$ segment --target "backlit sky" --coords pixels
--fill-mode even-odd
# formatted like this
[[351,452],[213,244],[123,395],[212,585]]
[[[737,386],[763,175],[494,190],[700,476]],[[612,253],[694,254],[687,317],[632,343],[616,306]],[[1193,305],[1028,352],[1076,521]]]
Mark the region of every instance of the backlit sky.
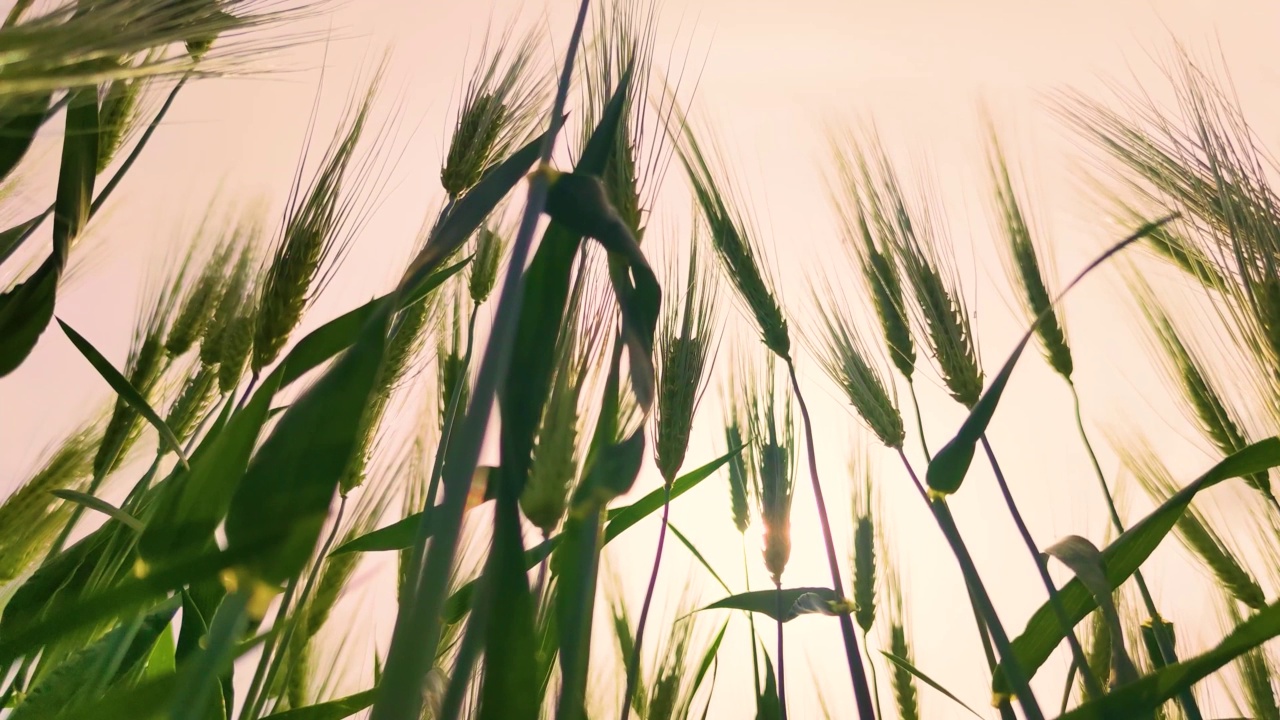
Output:
[[[1174,39],[1202,58],[1223,59],[1255,131],[1269,144],[1279,128],[1280,61],[1274,49],[1280,6],[1265,2],[1079,0],[1075,2],[802,0],[665,0],[658,32],[659,58],[673,48],[700,77],[692,114],[715,127],[736,177],[754,200],[751,212],[781,263],[786,301],[805,326],[805,270],[844,263],[822,177],[829,168],[824,127],[874,119],[893,153],[929,161],[937,180],[990,376],[1016,341],[1022,326],[998,260],[986,203],[979,109],[985,102],[1032,187],[1036,215],[1054,242],[1060,274],[1069,276],[1122,231],[1108,226],[1080,189],[1086,149],[1049,111],[1049,95],[1069,88],[1104,97],[1108,83],[1169,95],[1156,62],[1170,57]],[[282,202],[325,65],[319,128],[331,127],[348,87],[391,48],[385,109],[397,93],[402,105],[394,148],[402,149],[388,191],[341,271],[306,323],[309,328],[382,290],[399,270],[420,223],[439,204],[438,171],[460,84],[491,17],[497,26],[519,13],[524,27],[539,28],[558,63],[577,3],[570,0],[465,2],[348,0],[306,27],[335,39],[291,50],[255,76],[201,81],[183,92],[166,123],[95,229],[89,256],[59,304],[58,314],[122,363],[140,291],[184,242],[218,189],[227,200]],[[1096,442],[1104,444],[1103,430],[1151,434],[1181,481],[1195,476],[1212,461],[1184,440],[1192,437],[1143,348],[1131,310],[1119,303],[1119,275],[1102,273],[1085,283],[1066,305],[1066,320],[1077,357],[1078,381]],[[1095,483],[1075,434],[1068,390],[1029,352],[992,427],[992,441],[1040,546],[1071,532],[1102,542],[1105,518]],[[982,710],[988,698],[980,654],[958,574],[892,456],[871,455],[888,510],[897,558],[906,570],[918,665]],[[108,398],[108,390],[59,333],[50,331],[25,367],[0,383],[0,483],[14,487],[39,460],[42,450]],[[955,501],[957,515],[1009,629],[1016,632],[1044,594],[981,462]],[[787,626],[792,718],[813,717],[817,707],[809,676],[819,681],[834,708],[852,700],[834,620],[802,619]],[[820,463],[837,526],[847,526],[847,465],[859,427],[811,359],[801,355],[800,375],[818,422]],[[672,518],[725,576],[740,583],[741,551],[730,524],[726,485],[718,478],[677,501]],[[1152,567],[1160,606],[1179,621],[1179,642],[1202,647],[1220,634],[1208,597],[1183,588],[1203,579],[1166,551]],[[787,585],[828,583],[807,479],[802,474],[795,500],[795,542]],[[743,622],[734,618],[723,654],[711,717],[740,717],[748,681]],[[607,554],[637,606],[658,526],[648,522]],[[963,416],[926,371],[922,400],[931,447],[943,443]],[[687,460],[692,468],[722,453],[713,391]],[[680,545],[670,542],[662,577],[672,598],[694,570]],[[673,167],[659,217],[676,218],[684,212],[682,179]],[[930,719],[966,716],[938,693],[923,689],[924,710]],[[27,191],[32,207],[47,204],[54,180],[36,172]],[[1056,704],[1061,663],[1045,669],[1040,691],[1045,706]],[[52,167],[57,136],[36,149]],[[752,551],[753,587],[762,587],[766,576]],[[1176,281],[1173,271],[1153,265],[1153,282]],[[696,578],[708,601],[719,591],[708,578]],[[640,479],[639,492],[657,486],[651,472]],[[1107,451],[1103,467],[1115,474],[1115,457]],[[724,618],[707,616],[704,631]],[[1229,515],[1233,495],[1220,495]]]

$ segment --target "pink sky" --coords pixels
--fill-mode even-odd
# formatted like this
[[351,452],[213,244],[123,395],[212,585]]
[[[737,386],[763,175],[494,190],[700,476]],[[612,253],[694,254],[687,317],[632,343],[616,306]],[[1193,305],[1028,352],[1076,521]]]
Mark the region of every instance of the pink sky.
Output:
[[[841,255],[822,179],[828,168],[823,126],[874,117],[892,151],[928,158],[936,171],[964,281],[970,291],[989,376],[1022,331],[995,252],[986,208],[978,107],[986,101],[1034,188],[1036,212],[1055,241],[1061,274],[1071,274],[1112,239],[1079,190],[1080,144],[1045,108],[1046,93],[1069,88],[1100,94],[1106,80],[1168,94],[1152,58],[1168,57],[1174,38],[1203,58],[1222,52],[1250,120],[1266,143],[1280,130],[1275,39],[1280,6],[1269,2],[1082,0],[1070,3],[823,0],[665,0],[658,48],[691,48],[691,64],[703,66],[694,114],[713,124],[730,153],[734,173],[750,191],[756,221],[781,261],[788,304],[804,309],[804,272]],[[57,312],[118,363],[124,358],[139,291],[168,254],[177,254],[219,184],[229,200],[281,202],[293,172],[325,49],[314,43],[275,61],[262,76],[203,81],[188,89],[95,230],[92,259],[62,297]],[[350,0],[311,28],[339,37],[329,46],[320,136],[332,124],[347,88],[389,46],[394,50],[387,87],[403,99],[399,160],[390,190],[334,283],[305,324],[308,328],[380,292],[397,272],[422,220],[439,203],[438,168],[466,57],[475,57],[488,17],[509,18],[520,3]],[[1040,545],[1072,532],[1102,542],[1105,519],[1092,475],[1077,441],[1066,388],[1029,352],[992,427],[993,442]],[[1096,430],[1136,428],[1153,436],[1183,481],[1210,462],[1182,439],[1190,436],[1137,335],[1132,312],[1117,308],[1118,275],[1091,279],[1068,303],[1066,313],[1087,413]],[[960,600],[959,576],[891,458],[873,453],[907,577],[919,665],[979,709],[988,698],[969,611]],[[0,478],[10,488],[25,478],[45,447],[109,397],[109,391],[58,332],[50,331],[24,368],[0,382]],[[1009,628],[1016,631],[1044,593],[997,500],[991,478],[978,466],[954,506]],[[850,701],[834,622],[810,618],[788,626],[792,718],[814,717],[816,706],[805,676],[808,662],[837,708]],[[801,376],[819,420],[819,454],[836,518],[845,518],[847,441],[857,426],[815,364],[801,357]],[[729,577],[738,577],[741,561],[722,482],[711,481],[673,507],[673,519]],[[746,683],[744,625],[735,618],[722,657],[712,717],[737,717]],[[1212,617],[1206,596],[1181,590],[1190,571],[1165,551],[1153,567],[1161,607],[1187,621]],[[542,27],[560,56],[576,2],[550,0],[523,7],[524,27]],[[825,562],[816,532],[797,532],[787,584],[825,584]],[[932,447],[942,443],[963,417],[926,372],[923,402]],[[608,554],[618,569],[647,565],[657,527],[649,522]],[[718,410],[709,404],[689,455],[690,468],[720,454]],[[681,547],[670,543],[663,573],[671,593],[683,585],[689,562]],[[926,688],[923,703],[929,718],[964,718],[964,712]],[[795,527],[815,529],[807,478],[798,486]],[[1179,641],[1201,646],[1220,634],[1215,622],[1180,629]],[[53,176],[35,171],[29,190],[32,206],[47,203]],[[674,168],[667,178],[676,200],[659,213],[683,214],[682,179]],[[1055,703],[1060,662],[1040,687],[1046,705]],[[639,571],[620,570],[637,605],[643,584]],[[41,146],[46,171],[57,151],[56,135]],[[654,488],[657,475],[646,475],[637,490]],[[702,582],[708,600],[717,593],[712,582]],[[1229,511],[1233,495],[1218,495]]]

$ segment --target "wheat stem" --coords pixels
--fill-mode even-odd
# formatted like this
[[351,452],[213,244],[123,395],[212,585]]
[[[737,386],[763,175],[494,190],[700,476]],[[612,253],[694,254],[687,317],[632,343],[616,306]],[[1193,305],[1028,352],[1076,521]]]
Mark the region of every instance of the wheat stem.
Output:
[[863,639],[863,646],[866,650],[868,654],[868,663],[871,687],[877,718],[885,718],[882,709],[875,663],[870,656],[870,651],[869,632],[864,630],[862,635]]
[[447,532],[434,531],[428,548],[427,524],[421,522],[412,550],[406,585],[386,662],[386,671],[370,716],[371,720],[419,717],[423,700],[420,688],[427,669],[427,651],[436,647],[441,629],[439,613],[459,539],[458,530],[501,377],[506,376],[523,294],[524,269],[548,195],[549,178],[546,172],[560,130],[573,69],[590,1],[583,0],[570,40],[537,171],[531,176],[525,209],[497,305],[492,335],[479,365],[474,392],[460,428],[462,442],[449,444],[448,459],[441,476],[445,492],[439,515]]
[[[799,406],[805,431],[806,449],[811,481],[830,568],[834,593],[843,598],[844,590],[827,510],[818,474],[811,419],[800,389],[794,363],[788,356],[786,361],[794,393]],[[858,642],[854,633],[852,618],[848,613],[842,613],[838,616],[853,684],[858,716],[864,720],[872,720],[875,716]]]
[[914,382],[908,378],[908,385],[916,420],[919,438],[924,456],[927,462],[933,460],[928,447],[923,424],[923,418],[921,413],[916,390]]
[[[1120,517],[1111,491],[1083,423],[1081,401],[1075,383],[1067,380],[1072,393],[1077,426],[1083,443],[1099,482],[1114,527],[1118,533],[1125,533],[1125,527]],[[1169,665],[1178,662],[1175,648],[1163,622],[1156,622],[1162,617],[1155,605],[1153,597],[1140,569],[1136,569],[1133,576],[1145,609],[1152,620],[1152,624],[1157,643],[1164,661]],[[1179,699],[1189,720],[1202,720],[1198,705],[1191,692],[1187,690],[1179,694]]]
[[1027,678],[1011,647],[1011,643],[977,571],[976,567],[945,500],[941,498],[931,499],[925,487],[914,470],[903,449],[897,448],[898,455],[919,494],[934,515],[938,525],[957,560],[975,605],[985,619],[1000,658],[1005,664],[1005,672],[1027,720],[1044,720],[1044,716],[1031,689]]
[[631,700],[635,693],[639,675],[639,665],[641,658],[641,647],[662,559],[669,518],[671,482],[664,481],[664,500],[662,517],[657,546],[651,572],[638,622],[631,655],[626,669],[627,675],[622,709],[619,717],[625,719],[629,717],[631,706]]
[[1046,559],[1039,550],[1018,508],[985,433],[980,440],[992,468],[1003,499],[1020,536],[1032,557],[1049,597],[1049,602],[1058,620],[1072,653],[1075,662],[1080,665],[1082,678],[1091,691],[1102,695],[1102,686],[1090,666],[1059,597],[1057,589],[1048,571]]
[[[758,699],[761,693],[758,654],[758,642],[756,630],[754,623],[754,614],[746,613],[749,624],[751,635],[753,677],[755,695]],[[750,593],[749,570],[748,558],[745,540],[745,535],[742,535],[742,552],[744,576],[744,586],[746,591]]]
[[786,696],[786,684],[783,621],[784,605],[780,580],[775,582],[776,592],[776,605],[777,619],[776,623],[777,633],[777,682],[779,698],[779,710],[781,720],[787,720],[788,714]]

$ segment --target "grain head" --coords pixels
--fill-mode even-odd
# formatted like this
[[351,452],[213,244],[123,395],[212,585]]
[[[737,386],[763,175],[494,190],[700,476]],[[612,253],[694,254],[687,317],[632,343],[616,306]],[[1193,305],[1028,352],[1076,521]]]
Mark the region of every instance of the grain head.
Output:
[[1001,245],[1004,264],[1013,285],[1017,288],[1028,323],[1037,323],[1035,331],[1043,353],[1050,367],[1069,382],[1074,368],[1072,355],[1063,326],[1052,303],[1053,298],[1046,280],[1046,270],[1052,270],[1052,253],[1039,247],[1024,209],[1026,203],[1020,200],[1007,160],[995,132],[991,128],[988,152],[988,163],[993,189],[993,206],[999,229],[1004,241]]
[[530,34],[516,41],[509,27],[496,41],[486,37],[479,63],[467,80],[441,173],[441,183],[451,201],[456,200],[477,183],[488,169],[505,157],[520,143],[524,142],[542,116],[546,91],[544,75],[537,66],[538,44],[535,35]]
[[[697,408],[708,382],[720,331],[715,278],[708,264],[699,259],[695,237],[688,262],[687,279],[679,281],[678,263],[673,262],[668,266],[667,301],[657,339],[657,401],[654,414],[655,453],[658,469],[668,486],[674,481],[684,461]],[[674,291],[682,285],[682,292]]]
[[748,414],[748,424],[753,444],[759,516],[764,524],[764,557],[766,566],[776,584],[781,583],[781,577],[789,560],[791,548],[790,515],[796,468],[796,439],[790,390],[780,394],[775,391],[776,369],[771,355],[763,371],[748,368],[743,374],[747,384],[742,390]]

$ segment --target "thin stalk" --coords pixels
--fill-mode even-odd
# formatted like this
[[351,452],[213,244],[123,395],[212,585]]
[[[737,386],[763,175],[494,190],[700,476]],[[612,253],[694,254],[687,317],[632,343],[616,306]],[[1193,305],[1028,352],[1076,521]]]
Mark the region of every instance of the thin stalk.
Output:
[[[794,363],[791,359],[786,359],[792,386],[800,409],[804,427],[809,470],[832,579],[833,589],[838,595],[843,596],[844,590],[829,519],[818,474],[811,419],[800,389]],[[861,662],[861,655],[852,620],[847,612],[838,615],[852,681],[859,718],[866,720],[876,718],[864,669]]]
[[[259,717],[273,683],[288,650],[290,641],[297,624],[296,618],[278,635],[274,633],[267,638],[262,657],[243,705],[240,720],[248,720]],[[346,508],[347,497],[342,495],[329,533],[321,547],[315,565],[310,572],[294,611],[301,610],[309,597],[321,573],[322,566],[337,537]],[[274,626],[281,621],[289,603],[287,597],[282,600]],[[272,645],[279,648],[279,652],[273,652]],[[297,583],[290,583],[291,591]],[[268,670],[268,657],[271,663]],[[273,643],[277,638],[279,643]]]
[[427,651],[435,649],[441,628],[439,615],[449,573],[458,544],[458,532],[472,475],[476,467],[500,380],[507,372],[523,293],[524,269],[549,190],[548,167],[561,126],[575,59],[585,23],[589,0],[582,1],[569,46],[543,147],[538,170],[531,174],[525,211],[513,247],[509,269],[503,281],[491,337],[481,361],[471,402],[461,426],[462,443],[451,443],[447,451],[449,459],[443,470],[444,499],[439,515],[442,521],[432,534],[428,549],[425,523],[421,524],[414,544],[406,588],[397,617],[383,677],[371,714],[371,720],[388,720],[419,717],[422,706],[421,681],[426,672]]
[[[535,589],[533,594],[540,604],[541,604],[547,576],[549,563],[549,555],[541,559],[539,566],[539,570],[536,579]],[[545,530],[542,534],[542,539],[543,543],[549,542],[549,535]]]
[[923,419],[919,404],[916,390],[914,382],[908,378],[907,382],[913,407],[921,446],[926,462],[930,462],[932,458],[928,447],[923,425]]
[[631,700],[635,693],[639,675],[639,664],[641,657],[641,647],[662,558],[669,518],[671,482],[664,479],[664,501],[661,527],[659,533],[658,542],[652,569],[637,626],[635,639],[627,668],[627,678],[622,710],[619,717],[624,719],[630,716]]
[[878,684],[878,680],[874,662],[870,656],[870,650],[869,633],[864,630],[863,635],[863,646],[868,654],[868,662],[871,686],[875,705],[876,717],[882,719],[885,717],[882,709]]
[[1058,594],[1057,588],[1049,574],[1045,557],[1039,550],[1013,498],[1004,475],[999,465],[985,433],[981,438],[981,443],[993,470],[1002,496],[1017,529],[1035,564],[1049,597],[1049,602],[1063,631],[1075,661],[1079,665],[1082,677],[1091,694],[1098,696],[1103,695],[1103,689],[1098,679],[1090,667]]
[[[756,630],[754,623],[754,614],[747,612],[751,635],[753,675],[755,695],[758,699],[761,693],[758,654],[758,642]],[[744,586],[747,592],[750,592],[749,571],[745,538],[745,533],[742,537],[743,564],[744,572]]]
[[781,584],[778,580],[775,584],[776,588],[777,632],[777,674],[780,716],[781,720],[787,720],[788,715],[786,697],[785,662],[783,623],[784,607]]
[[[1082,441],[1098,479],[1113,526],[1117,532],[1123,534],[1126,530],[1120,517],[1111,491],[1083,423],[1081,403],[1075,383],[1067,380],[1072,393],[1076,422]],[[1159,650],[1166,664],[1172,664],[1178,662],[1175,648],[1160,614],[1156,608],[1153,597],[1140,569],[1136,569],[1133,576],[1145,608],[1152,621],[1152,626]],[[1178,694],[1179,701],[1190,720],[1204,720],[1193,694],[1189,689]]]
[[971,597],[985,621],[1000,658],[1006,665],[1005,672],[1027,720],[1044,720],[1044,715],[1029,685],[1026,675],[1012,650],[1011,643],[977,571],[976,567],[945,500],[940,498],[932,500],[903,450],[896,448],[900,458],[919,494],[930,509],[955,557],[970,590]]
[[486,633],[486,627],[493,600],[489,579],[491,573],[482,573],[464,633],[455,660],[449,683],[441,705],[438,717],[444,720],[453,720],[460,717],[463,700],[470,683],[471,670],[482,649]]

